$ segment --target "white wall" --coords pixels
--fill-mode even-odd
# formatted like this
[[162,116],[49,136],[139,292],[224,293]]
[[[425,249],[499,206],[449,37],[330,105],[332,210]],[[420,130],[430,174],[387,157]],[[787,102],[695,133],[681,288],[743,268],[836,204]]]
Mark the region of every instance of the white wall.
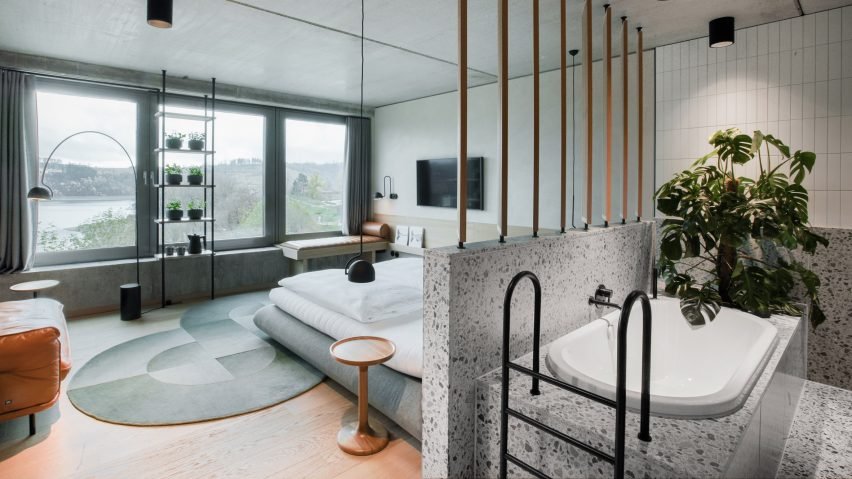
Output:
[[817,226],[852,228],[852,6],[736,31],[736,45],[712,50],[704,38],[658,48],[656,77],[657,91],[657,167],[656,184],[660,185],[711,149],[705,140],[716,130],[735,126],[747,132],[758,130],[776,135],[793,148],[814,151],[817,155],[816,167],[804,185],[811,193],[811,223]]
[[[416,161],[420,159],[455,157],[457,141],[457,93],[453,92],[376,109],[373,126],[373,188],[381,192],[383,175],[392,175],[399,199],[374,201],[374,213],[438,219],[456,220],[455,209],[416,206]],[[532,76],[510,80],[510,107],[509,224],[519,226],[532,226]],[[496,224],[498,220],[499,182],[499,113],[497,84],[472,88],[469,93],[469,156],[485,156],[485,211],[469,211],[469,221]],[[540,227],[558,229],[560,222],[560,137],[559,70],[541,74],[541,132]],[[603,188],[605,162],[603,63],[595,62],[595,177],[594,224],[600,224],[604,201]],[[647,51],[644,56],[645,70],[645,180],[645,216],[652,215],[654,111],[654,51]],[[581,228],[584,208],[585,150],[585,111],[582,67],[577,66],[575,91],[577,98],[575,222]],[[622,159],[620,58],[613,59],[613,216],[620,220]],[[636,72],[635,55],[631,55],[629,89],[631,93],[630,174],[628,218],[634,217],[636,208],[636,108],[635,104]],[[569,173],[568,210],[570,215],[571,147],[571,101],[569,97]],[[570,96],[571,69],[569,68],[568,87]]]

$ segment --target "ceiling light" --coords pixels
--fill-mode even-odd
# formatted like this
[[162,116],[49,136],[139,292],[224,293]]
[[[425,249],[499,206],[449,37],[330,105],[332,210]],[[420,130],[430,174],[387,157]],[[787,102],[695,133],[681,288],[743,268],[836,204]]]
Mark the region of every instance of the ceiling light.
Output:
[[173,8],[173,0],[147,0],[147,23],[152,26],[159,28],[172,28]]
[[709,46],[712,48],[718,48],[730,46],[735,43],[735,21],[733,17],[720,17],[709,22]]

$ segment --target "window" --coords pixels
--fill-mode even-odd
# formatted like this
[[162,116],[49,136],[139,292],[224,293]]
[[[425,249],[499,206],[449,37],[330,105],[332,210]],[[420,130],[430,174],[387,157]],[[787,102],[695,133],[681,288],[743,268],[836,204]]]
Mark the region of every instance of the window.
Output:
[[97,133],[83,133],[61,142],[75,133],[91,130],[111,136],[127,150],[135,166],[137,162],[139,99],[132,93],[127,94],[108,88],[70,87],[57,89],[57,82],[40,81],[37,89],[39,153],[39,175],[52,149],[58,146],[46,170],[44,183],[54,191],[53,200],[37,202],[38,226],[36,257],[38,264],[103,259],[126,256],[135,244],[136,214],[134,175],[131,164],[119,145],[107,137]]
[[[166,190],[166,201],[179,200],[185,210],[190,201],[207,204],[209,217],[211,206],[215,207],[215,237],[218,249],[225,247],[239,247],[269,243],[267,221],[272,217],[267,215],[267,188],[266,133],[268,112],[262,109],[217,104],[215,126],[214,145],[206,144],[205,149],[215,148],[215,168],[212,180],[208,176],[207,181],[215,184],[215,194],[212,203],[202,188],[171,188]],[[203,233],[203,225],[189,224],[185,225],[166,225],[166,244],[185,243],[187,233]],[[187,135],[191,133],[204,133],[204,124],[198,121],[175,119],[166,119],[166,133],[178,132]],[[176,164],[184,169],[184,176],[190,166],[203,167],[203,156],[166,152],[165,158],[166,164]],[[167,111],[200,115],[205,112],[201,109],[169,106]]]
[[[267,246],[290,237],[340,234],[342,217],[346,131],[345,117],[217,100],[215,116],[215,135],[205,129],[205,122],[171,117],[166,119],[165,133],[206,133],[216,144],[206,143],[205,149],[214,149],[215,172],[203,172],[214,188],[158,188],[160,153],[153,152],[160,142],[160,122],[154,115],[158,107],[157,92],[45,78],[39,78],[37,87],[40,172],[49,154],[58,146],[48,166],[43,183],[54,190],[53,200],[35,203],[38,221],[36,260],[38,266],[91,261],[134,258],[138,235],[140,256],[149,257],[155,253],[163,231],[166,245],[185,244],[190,233],[211,235],[211,223],[170,224],[159,228],[155,223],[162,201],[180,200],[184,211],[190,202],[206,203],[208,216],[215,214],[215,249],[222,250]],[[204,99],[170,94],[167,111],[199,115],[204,113]],[[178,164],[187,175],[189,167],[204,165],[204,155],[166,151],[164,164]],[[131,163],[124,154],[122,146],[129,152]],[[134,179],[132,164],[139,174]]]
[[286,171],[285,175],[286,193],[286,235],[292,235],[323,232],[341,231],[342,215],[346,126],[340,118],[337,122],[307,120],[298,118],[286,118],[285,123],[285,151]]

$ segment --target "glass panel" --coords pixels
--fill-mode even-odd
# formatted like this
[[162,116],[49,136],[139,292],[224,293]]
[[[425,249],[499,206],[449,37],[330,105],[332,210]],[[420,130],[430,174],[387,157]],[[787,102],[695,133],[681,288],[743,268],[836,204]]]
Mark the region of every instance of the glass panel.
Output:
[[[37,252],[72,251],[135,245],[135,220],[134,177],[130,163],[119,145],[108,138],[96,133],[84,133],[70,139],[58,148],[48,166],[44,181],[54,192],[53,200],[38,202],[38,231]],[[40,172],[52,150],[69,135],[86,130],[94,130],[114,137],[128,152],[134,165],[136,164],[137,104],[132,101],[41,91],[37,91]]]
[[[265,154],[265,117],[261,115],[221,111],[217,111],[215,125],[215,215],[216,241],[264,236],[265,226],[264,164]],[[181,202],[182,209],[187,210],[191,200],[207,206],[206,216],[210,216],[209,191],[199,188],[168,188],[166,192],[166,203],[176,199]],[[186,234],[205,234],[204,224],[166,225],[166,244],[186,244]],[[170,165],[174,164],[183,169],[183,183],[186,184],[190,167],[204,167],[204,155],[197,155],[167,152],[165,162]],[[166,134],[179,133],[188,136],[192,133],[205,134],[204,122],[168,118],[166,122]],[[169,107],[167,111],[201,115],[205,112],[201,109],[177,108]],[[210,183],[209,168],[204,173],[204,181]],[[187,137],[184,141],[183,149],[188,149]],[[204,148],[209,149],[210,145],[205,144]]]
[[287,119],[285,126],[286,137],[285,141],[286,185],[286,234],[340,231],[341,227],[346,126],[342,124],[327,123],[314,121]]

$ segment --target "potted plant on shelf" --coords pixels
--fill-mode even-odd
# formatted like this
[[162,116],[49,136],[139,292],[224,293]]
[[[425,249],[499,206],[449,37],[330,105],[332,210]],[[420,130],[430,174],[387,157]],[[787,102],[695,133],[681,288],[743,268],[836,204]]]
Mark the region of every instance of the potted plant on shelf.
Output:
[[177,185],[181,184],[183,178],[182,174],[184,170],[176,164],[165,165],[166,183],[169,185]]
[[177,132],[173,132],[168,134],[165,141],[165,145],[167,149],[181,149],[183,145],[183,140],[186,136],[182,133]]
[[179,221],[183,218],[183,213],[181,201],[177,200],[171,200],[166,204],[167,212],[167,219],[171,221]]
[[[679,296],[682,313],[691,325],[702,325],[715,318],[722,305],[730,306],[764,317],[774,314],[800,315],[799,300],[808,300],[811,323],[816,326],[826,319],[820,308],[818,292],[821,280],[801,262],[804,253],[813,254],[819,245],[828,246],[828,241],[811,230],[808,223],[808,191],[801,185],[807,173],[811,172],[816,158],[812,152],[790,150],[781,140],[756,130],[751,137],[736,129],[717,131],[708,141],[715,149],[660,187],[656,193],[657,209],[667,216],[661,229],[659,269],[666,283],[666,292]],[[736,176],[735,166],[741,173],[755,157],[758,162],[758,179]],[[770,148],[778,153],[770,157]]]
[[188,146],[190,150],[199,151],[204,149],[206,134],[198,132],[193,132],[189,134]]
[[188,202],[187,209],[188,218],[191,220],[197,220],[201,219],[204,212],[204,208],[206,207],[206,203],[204,201],[193,199]]
[[197,166],[192,166],[188,168],[188,173],[187,180],[190,185],[201,185],[203,180],[203,171],[201,167]]

